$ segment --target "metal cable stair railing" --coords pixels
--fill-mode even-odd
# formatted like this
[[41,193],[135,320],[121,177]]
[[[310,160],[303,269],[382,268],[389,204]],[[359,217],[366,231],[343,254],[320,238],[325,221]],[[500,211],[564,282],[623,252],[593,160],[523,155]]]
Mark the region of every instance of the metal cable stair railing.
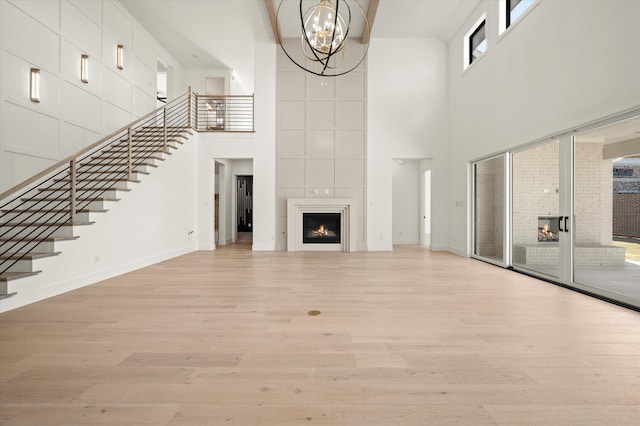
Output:
[[0,195],[0,298],[10,296],[7,291],[7,281],[40,273],[32,270],[32,261],[38,258],[58,255],[54,248],[54,242],[74,239],[73,226],[91,225],[89,213],[105,212],[104,202],[118,201],[117,191],[128,191],[129,183],[139,182],[138,176],[146,174],[181,144],[190,134],[196,119],[197,95],[190,90],[183,95],[51,167],[30,179]]

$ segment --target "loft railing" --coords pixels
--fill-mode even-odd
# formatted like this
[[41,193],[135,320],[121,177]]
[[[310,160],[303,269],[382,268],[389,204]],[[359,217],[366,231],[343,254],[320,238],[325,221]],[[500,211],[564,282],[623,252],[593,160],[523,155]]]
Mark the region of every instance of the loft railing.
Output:
[[0,274],[4,274],[30,252],[51,237],[64,226],[80,223],[77,216],[95,202],[102,199],[104,194],[114,190],[118,183],[131,181],[140,167],[159,159],[158,155],[169,150],[174,139],[187,130],[193,128],[195,121],[196,96],[190,89],[187,93],[56,164],[0,195]]
[[254,132],[254,96],[196,95],[196,124],[195,128],[200,132],[215,132],[219,131],[230,132]]

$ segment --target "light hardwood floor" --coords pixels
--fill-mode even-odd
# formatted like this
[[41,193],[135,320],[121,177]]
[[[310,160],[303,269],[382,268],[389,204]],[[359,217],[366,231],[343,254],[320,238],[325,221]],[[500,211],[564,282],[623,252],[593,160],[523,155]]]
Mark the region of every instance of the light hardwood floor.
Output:
[[245,243],[221,247],[214,252],[197,252],[0,315],[0,425],[227,425],[347,425],[639,425],[640,414],[640,314],[538,280],[477,261],[414,247],[398,247],[392,252],[350,253],[251,252]]

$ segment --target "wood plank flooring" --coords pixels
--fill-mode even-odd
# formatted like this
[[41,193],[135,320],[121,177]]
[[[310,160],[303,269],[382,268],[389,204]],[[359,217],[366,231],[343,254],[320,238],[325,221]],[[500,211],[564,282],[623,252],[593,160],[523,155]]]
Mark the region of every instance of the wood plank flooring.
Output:
[[640,418],[640,314],[563,288],[477,261],[415,247],[397,247],[393,252],[326,253],[251,252],[245,243],[220,247],[215,252],[196,252],[0,315],[0,425],[307,425],[637,425]]

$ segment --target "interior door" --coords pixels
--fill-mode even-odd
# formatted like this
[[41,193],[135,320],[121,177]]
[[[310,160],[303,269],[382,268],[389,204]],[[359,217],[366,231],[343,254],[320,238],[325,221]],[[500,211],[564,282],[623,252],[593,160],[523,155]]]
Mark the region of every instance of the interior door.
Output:
[[253,228],[252,217],[253,219],[253,202],[252,198],[253,192],[253,176],[237,176],[237,193],[236,197],[237,203],[237,232],[252,232]]

